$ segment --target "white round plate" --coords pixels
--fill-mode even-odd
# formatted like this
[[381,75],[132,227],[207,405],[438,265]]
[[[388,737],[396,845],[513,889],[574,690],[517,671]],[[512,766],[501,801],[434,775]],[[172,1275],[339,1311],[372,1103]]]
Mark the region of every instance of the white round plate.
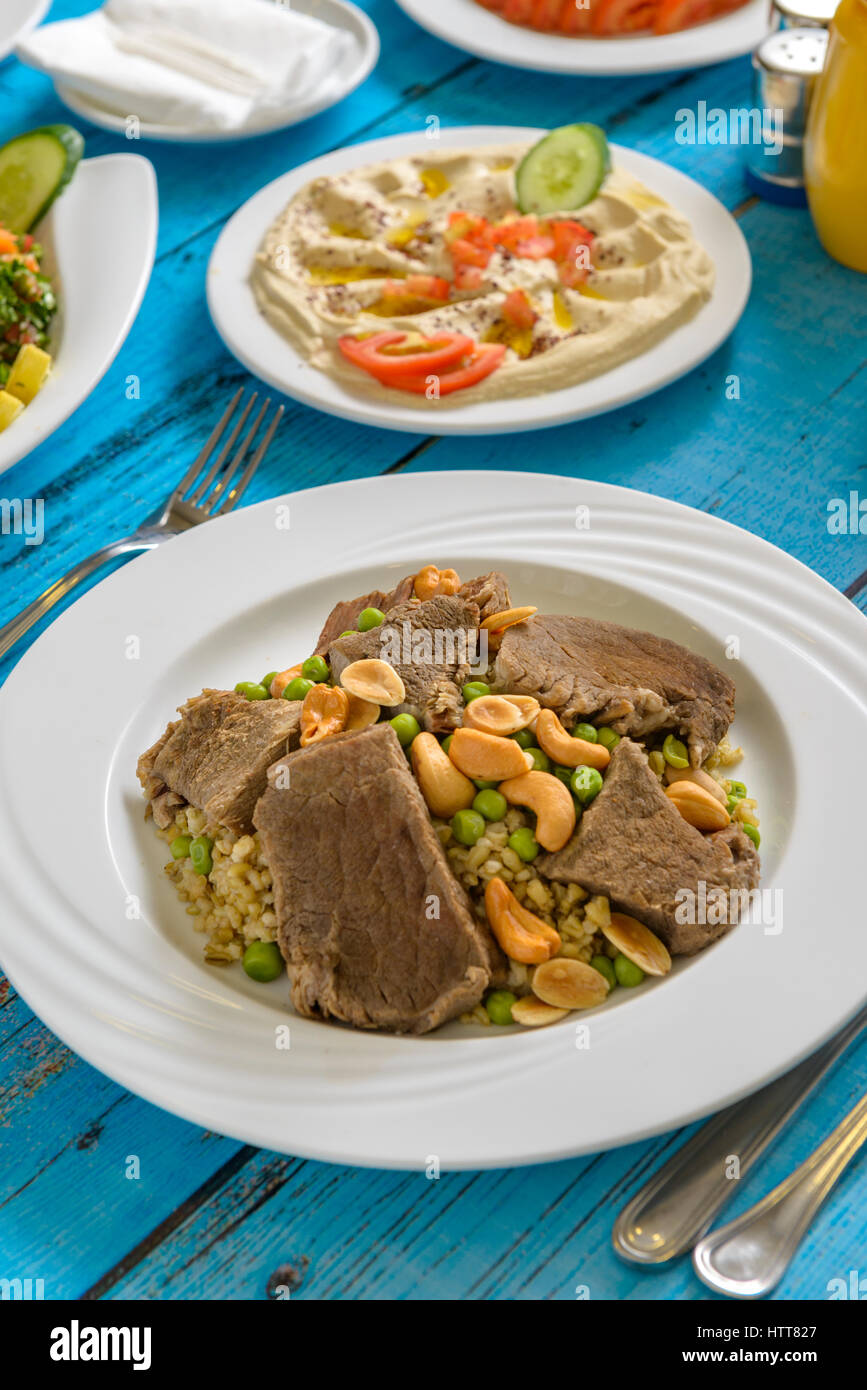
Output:
[[650,34],[610,39],[548,34],[512,24],[472,0],[438,0],[434,6],[426,0],[396,0],[402,9],[419,25],[442,40],[478,56],[512,66],[538,71],[579,75],[623,75],[687,69],[720,62],[752,51],[771,29],[768,0],[751,0],[736,12],[677,33],[658,36]]
[[[432,1154],[447,1168],[513,1165],[596,1151],[685,1124],[767,1083],[820,1045],[863,1003],[867,978],[867,933],[863,932],[863,788],[867,783],[867,624],[853,605],[798,562],[747,532],[660,498],[599,483],[538,474],[459,472],[406,475],[333,485],[258,504],[192,530],[113,574],[60,617],[25,655],[0,692],[0,835],[5,861],[0,959],[25,1000],[69,1046],[126,1087],[197,1124],[273,1150],[345,1163],[421,1168]],[[286,980],[257,986],[237,967],[207,967],[198,937],[162,871],[166,848],[146,822],[134,764],[188,695],[288,664],[311,649],[326,611],[340,598],[381,587],[432,558],[467,575],[503,566],[519,601],[636,625],[685,643],[729,668],[737,679],[738,709],[733,734],[747,752],[738,772],[760,802],[767,927],[742,924],[698,957],[678,961],[671,976],[617,992],[606,1006],[537,1031],[454,1024],[423,1038],[368,1034],[291,1015]],[[196,576],[195,620],[184,621],[177,603]],[[576,527],[576,507],[589,508],[589,526]],[[288,1023],[291,1046],[278,1047],[278,1030]]]
[[[543,428],[599,414],[649,394],[694,369],[730,335],[747,303],[751,281],[751,258],[740,228],[721,203],[697,183],[660,161],[621,146],[611,145],[612,162],[632,173],[690,219],[695,235],[716,263],[716,284],[712,297],[693,318],[647,352],[581,384],[534,396],[426,409],[424,404],[393,405],[369,398],[361,385],[357,392],[310,365],[260,313],[248,277],[267,228],[296,193],[312,179],[336,174],[359,166],[418,153],[428,145],[419,132],[376,140],[328,154],[290,171],[256,193],[227,223],[213,249],[207,273],[207,300],[212,319],[226,346],[249,370],[285,394],[328,413],[369,425],[416,433],[451,434],[489,434]],[[441,133],[442,150],[538,140],[545,131],[511,127],[444,128]]]
[[16,44],[42,22],[50,7],[51,0],[3,0],[0,9],[0,63],[13,51]]
[[[69,184],[35,232],[45,251],[44,266],[57,290],[59,307],[48,346],[54,359],[51,373],[42,390],[0,437],[0,473],[42,443],[81,405],[109,368],[133,324],[149,280],[155,252],[158,217],[157,185],[152,164],[140,155],[110,154],[82,161]],[[94,237],[94,226],[100,227],[100,236]]]
[[[338,84],[330,84],[324,96],[312,96],[281,111],[255,116],[247,125],[235,130],[200,130],[179,126],[140,122],[139,137],[163,142],[218,143],[251,138],[287,128],[311,117],[343,100],[367,78],[377,62],[380,50],[378,31],[365,13],[347,0],[293,0],[292,9],[351,34],[356,41],[334,69]],[[107,109],[91,98],[58,81],[55,85],[58,96],[71,111],[99,127],[120,134],[126,134],[128,118]]]

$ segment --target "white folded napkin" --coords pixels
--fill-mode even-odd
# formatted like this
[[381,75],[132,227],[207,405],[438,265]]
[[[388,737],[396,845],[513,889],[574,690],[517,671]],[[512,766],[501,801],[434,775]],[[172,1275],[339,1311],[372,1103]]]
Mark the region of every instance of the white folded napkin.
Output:
[[136,116],[144,123],[179,126],[195,131],[240,129],[260,113],[287,110],[340,89],[335,70],[356,40],[349,34],[269,0],[109,0],[102,8],[84,17],[45,25],[32,32],[16,47],[19,58],[120,116]]

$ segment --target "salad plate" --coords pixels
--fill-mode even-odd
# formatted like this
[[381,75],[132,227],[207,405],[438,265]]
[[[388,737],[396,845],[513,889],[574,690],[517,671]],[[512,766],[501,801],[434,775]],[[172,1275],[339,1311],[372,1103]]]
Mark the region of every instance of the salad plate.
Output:
[[[411,1169],[492,1167],[551,1160],[619,1145],[693,1121],[768,1083],[828,1039],[863,1003],[867,942],[860,924],[862,846],[857,792],[867,774],[867,648],[864,616],[818,576],[771,545],[714,517],[659,498],[600,483],[541,474],[435,471],[337,484],[262,502],[191,530],[108,577],[60,617],[22,658],[0,693],[0,838],[16,872],[6,876],[7,910],[0,921],[0,960],[27,1003],[68,1045],[124,1086],[186,1119],[253,1144],[321,1160]],[[525,600],[550,613],[581,613],[652,631],[715,659],[724,648],[737,691],[736,739],[762,810],[762,916],[742,923],[697,957],[680,960],[665,981],[647,982],[597,1014],[522,1032],[455,1022],[423,1038],[365,1033],[293,1014],[284,977],[262,985],[237,968],[211,965],[161,869],[166,855],[144,818],[135,760],[164,727],[166,713],[204,685],[225,687],[313,649],[323,612],[344,596],[397,580],[433,557],[467,575],[504,567]],[[164,614],[192,571],[207,585],[208,606],[193,638]],[[827,728],[847,750],[846,760],[827,759]],[[117,659],[134,633],[139,659]],[[56,699],[56,671],[65,671],[64,700]],[[51,740],[36,740],[33,730],[51,727]]]
[[4,0],[0,12],[0,63],[13,51],[17,43],[42,22],[50,8],[51,0]]

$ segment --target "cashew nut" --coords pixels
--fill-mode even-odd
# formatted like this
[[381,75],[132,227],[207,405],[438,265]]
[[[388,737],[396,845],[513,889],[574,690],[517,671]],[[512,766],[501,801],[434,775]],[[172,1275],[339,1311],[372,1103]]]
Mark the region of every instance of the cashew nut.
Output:
[[302,672],[302,663],[299,663],[277,674],[272,681],[269,688],[272,698],[280,698],[288,685],[292,680],[300,676]]
[[509,803],[525,807],[536,813],[537,821],[534,837],[544,849],[554,852],[564,847],[574,831],[576,820],[575,806],[569,790],[558,778],[548,773],[537,771],[529,771],[500,783],[499,790]]
[[604,745],[572,737],[564,727],[554,711],[547,709],[541,711],[536,721],[536,737],[540,748],[559,765],[570,767],[589,766],[601,771],[610,763],[610,753]]
[[349,697],[344,690],[324,684],[314,684],[307,693],[302,704],[300,719],[301,732],[300,743],[302,747],[344,731],[349,710]]
[[666,788],[666,794],[675,805],[686,821],[700,831],[711,831],[720,830],[730,823],[730,816],[725,806],[712,794],[696,782],[689,780],[681,780],[673,783]]
[[432,733],[419,733],[411,743],[411,757],[413,769],[428,807],[433,814],[446,819],[450,818],[458,811],[470,806],[477,792],[475,785],[457,769]]
[[648,974],[658,976],[666,975],[671,969],[671,957],[663,942],[645,925],[632,916],[613,911],[610,915],[610,923],[602,927],[603,934],[619,951]]
[[527,726],[531,721],[533,716],[526,717],[519,707],[507,697],[488,695],[472,700],[465,708],[463,714],[463,726],[498,736],[505,737]]
[[583,1009],[595,1007],[604,1001],[609,991],[609,985],[604,976],[589,965],[575,959],[560,957],[540,965],[533,974],[532,987],[534,994],[545,1003],[559,1009]]
[[344,690],[366,701],[382,706],[391,707],[404,702],[406,693],[404,683],[395,669],[389,663],[379,659],[362,659],[346,665],[340,676],[340,683]]
[[458,728],[452,736],[448,756],[458,769],[469,777],[497,781],[507,778],[514,778],[528,770],[524,752],[514,740],[500,737],[471,728]]
[[485,909],[493,933],[499,945],[509,958],[524,964],[539,964],[553,957],[562,944],[558,933],[546,923],[522,906],[502,879],[495,877],[488,881],[485,890]]
[[668,785],[683,781],[691,781],[702,787],[724,804],[726,803],[726,794],[719,782],[701,768],[695,768],[677,769],[666,763],[665,768],[665,779]]

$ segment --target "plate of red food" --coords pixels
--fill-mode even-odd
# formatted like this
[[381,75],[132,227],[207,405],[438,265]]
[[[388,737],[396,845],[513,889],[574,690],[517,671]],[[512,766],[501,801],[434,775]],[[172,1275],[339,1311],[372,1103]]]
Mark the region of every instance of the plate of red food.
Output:
[[666,71],[702,66],[738,56],[753,50],[770,29],[767,0],[442,0],[433,8],[421,0],[396,0],[403,10],[427,31],[460,48],[486,59],[533,70],[568,74],[609,75]]

